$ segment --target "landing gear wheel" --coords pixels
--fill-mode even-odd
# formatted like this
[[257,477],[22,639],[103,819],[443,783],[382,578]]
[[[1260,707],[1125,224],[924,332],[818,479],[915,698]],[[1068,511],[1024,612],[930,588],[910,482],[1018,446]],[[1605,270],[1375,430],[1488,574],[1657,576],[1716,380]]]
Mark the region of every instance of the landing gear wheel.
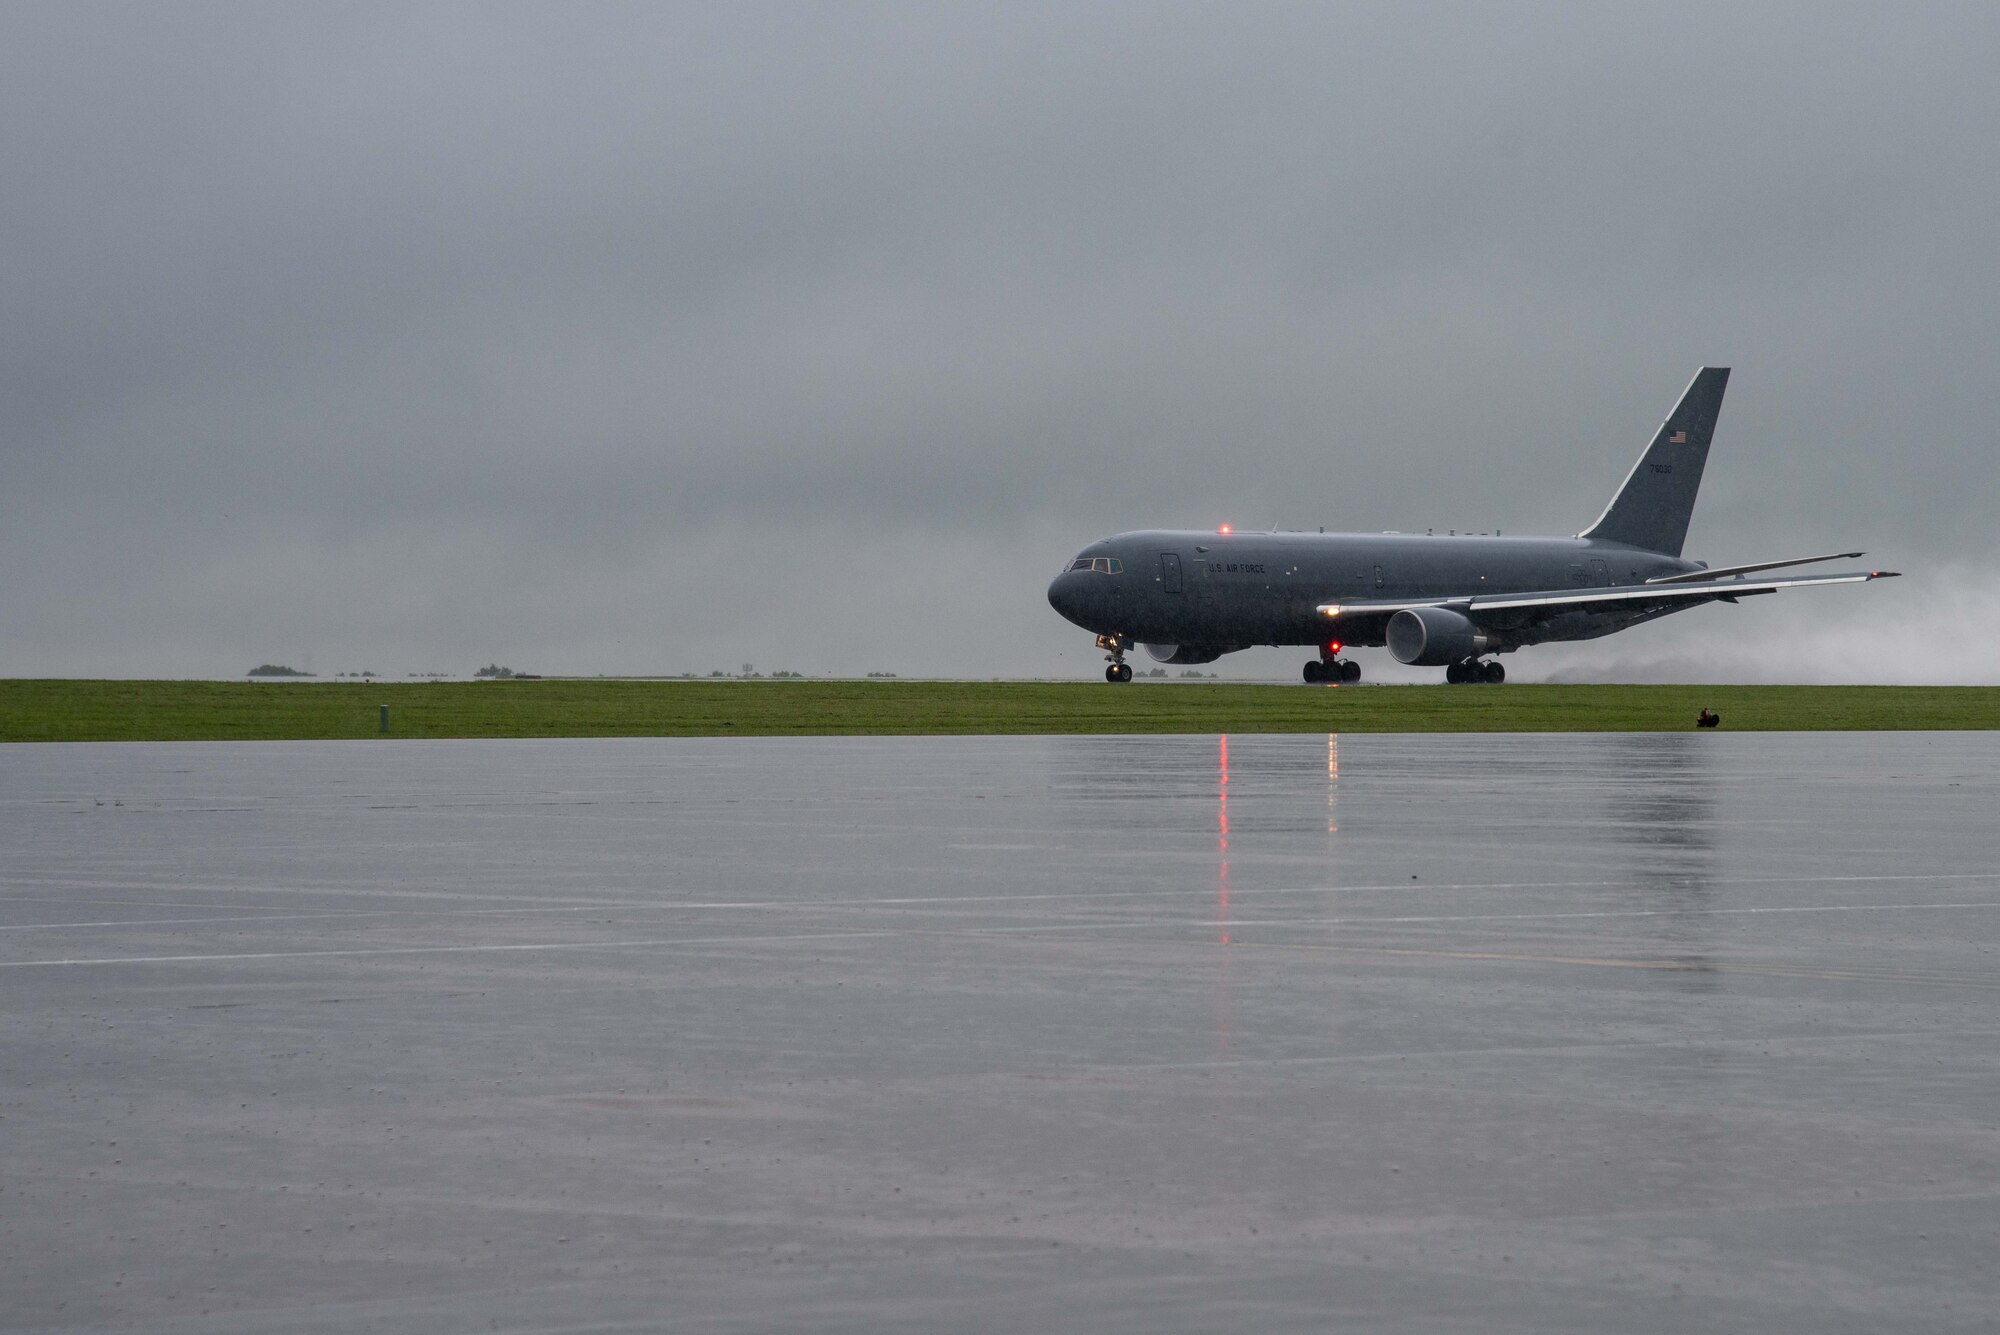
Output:
[[1124,653],[1133,646],[1130,637],[1120,634],[1098,634],[1096,641],[1097,648],[1107,651],[1105,656],[1109,664],[1105,670],[1105,678],[1108,683],[1131,682],[1133,675],[1131,667],[1124,662]]
[[1361,680],[1361,670],[1359,664],[1350,659],[1321,659],[1309,661],[1304,665],[1302,676],[1308,684],[1332,683],[1352,683]]
[[1454,661],[1447,666],[1445,679],[1448,684],[1462,684],[1466,681],[1465,664],[1461,661]]
[[1499,684],[1505,681],[1505,670],[1502,664],[1496,659],[1479,664],[1480,678],[1486,684]]

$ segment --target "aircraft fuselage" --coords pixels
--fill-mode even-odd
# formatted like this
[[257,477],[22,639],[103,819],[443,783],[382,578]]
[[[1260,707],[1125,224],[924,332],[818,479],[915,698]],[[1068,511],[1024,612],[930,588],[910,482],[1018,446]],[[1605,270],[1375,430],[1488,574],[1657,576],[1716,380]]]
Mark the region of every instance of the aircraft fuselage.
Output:
[[[1480,535],[1177,531],[1161,530],[1124,533],[1085,547],[1048,589],[1049,603],[1068,620],[1096,633],[1142,643],[1232,650],[1258,645],[1382,646],[1390,613],[1350,613],[1331,620],[1318,610],[1329,603],[1457,598],[1554,589],[1612,587],[1701,570],[1700,563],[1619,544],[1579,538]],[[1506,635],[1507,648],[1546,641],[1595,638],[1662,613],[1622,608],[1600,611],[1579,609]]]

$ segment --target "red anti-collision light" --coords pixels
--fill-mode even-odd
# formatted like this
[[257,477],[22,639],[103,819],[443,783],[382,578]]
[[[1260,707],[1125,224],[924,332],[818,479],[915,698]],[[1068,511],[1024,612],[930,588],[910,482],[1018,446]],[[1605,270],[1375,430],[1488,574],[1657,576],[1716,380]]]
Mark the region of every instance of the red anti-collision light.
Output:
[[1328,651],[1333,654],[1338,655],[1343,647],[1343,643],[1338,640],[1330,640],[1327,645]]

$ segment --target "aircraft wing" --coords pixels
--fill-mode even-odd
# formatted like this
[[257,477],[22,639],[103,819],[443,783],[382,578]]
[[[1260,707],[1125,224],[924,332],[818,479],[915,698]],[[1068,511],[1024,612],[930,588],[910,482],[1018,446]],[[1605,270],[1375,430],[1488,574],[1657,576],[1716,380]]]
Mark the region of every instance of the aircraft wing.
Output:
[[1733,601],[1740,597],[1774,592],[1784,588],[1857,583],[1898,576],[1898,571],[1859,571],[1762,579],[1729,578],[1667,584],[1626,585],[1414,600],[1345,601],[1318,605],[1318,613],[1324,620],[1390,613],[1408,608],[1445,607],[1476,618],[1482,613],[1531,613],[1536,611],[1645,609],[1714,600]]

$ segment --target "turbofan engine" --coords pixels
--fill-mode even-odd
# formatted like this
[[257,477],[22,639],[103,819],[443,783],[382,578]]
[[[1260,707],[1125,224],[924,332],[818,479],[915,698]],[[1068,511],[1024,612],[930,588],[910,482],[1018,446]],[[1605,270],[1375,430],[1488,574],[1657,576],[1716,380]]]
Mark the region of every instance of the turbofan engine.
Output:
[[1198,646],[1162,644],[1146,644],[1145,650],[1156,661],[1167,664],[1185,665],[1204,664],[1217,660],[1226,650],[1221,648]]
[[1400,663],[1413,666],[1442,666],[1479,655],[1494,647],[1496,639],[1479,629],[1465,615],[1440,607],[1401,609],[1391,617],[1386,628],[1386,642],[1391,653]]

